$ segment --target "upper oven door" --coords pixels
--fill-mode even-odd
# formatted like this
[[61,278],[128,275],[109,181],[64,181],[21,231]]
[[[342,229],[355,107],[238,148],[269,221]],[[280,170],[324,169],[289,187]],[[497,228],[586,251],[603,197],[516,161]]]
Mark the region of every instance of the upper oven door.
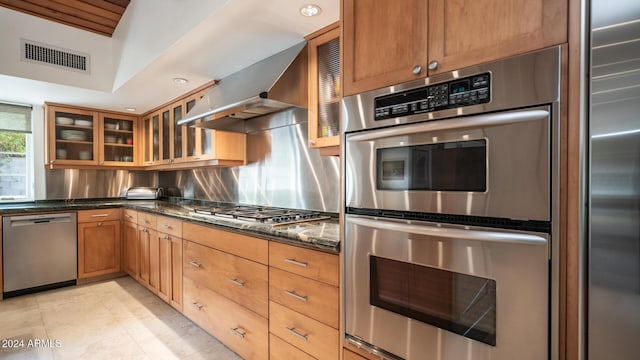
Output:
[[550,135],[551,118],[549,105],[525,109],[462,117],[390,127],[346,135],[345,163],[345,197],[346,207],[492,217],[522,220],[550,221]]

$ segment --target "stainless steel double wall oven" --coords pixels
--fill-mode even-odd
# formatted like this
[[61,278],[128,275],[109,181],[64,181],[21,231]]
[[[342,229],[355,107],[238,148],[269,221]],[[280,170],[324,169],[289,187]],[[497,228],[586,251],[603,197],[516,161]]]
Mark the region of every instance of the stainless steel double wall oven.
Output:
[[344,159],[344,190],[345,328],[346,341],[388,358],[454,360],[533,360],[557,358],[558,319],[559,191],[559,104],[561,55],[559,46],[544,50],[347,97],[343,99]]

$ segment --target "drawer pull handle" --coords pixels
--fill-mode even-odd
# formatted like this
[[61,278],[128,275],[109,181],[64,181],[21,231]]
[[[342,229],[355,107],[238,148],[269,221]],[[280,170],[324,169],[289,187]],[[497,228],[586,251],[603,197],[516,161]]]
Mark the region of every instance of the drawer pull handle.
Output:
[[297,331],[296,331],[295,327],[293,328],[285,327],[285,328],[288,332],[301,339],[305,341],[308,341],[308,334],[302,334]]
[[190,264],[195,267],[198,268],[202,267],[201,266],[201,264],[195,261],[191,261]]
[[307,262],[302,262],[295,259],[285,258],[285,262],[299,266],[307,268],[308,264]]
[[171,226],[167,224],[163,224],[162,227],[166,229],[170,229],[171,227]]
[[165,234],[163,237],[164,240],[168,240],[170,237],[169,236]]
[[198,303],[199,302],[192,302],[192,305],[199,310],[201,310],[203,307],[203,305]]
[[236,278],[232,279],[229,279],[229,281],[236,285],[243,287],[245,286],[245,282],[240,281]]
[[232,333],[236,334],[237,335],[243,339],[244,339],[246,334],[246,330],[243,329],[239,327],[234,328],[230,329]]
[[129,218],[133,218],[133,216],[128,214],[125,214],[125,217]]
[[110,215],[108,214],[95,214],[91,215],[91,217],[106,217]]
[[308,296],[303,296],[296,293],[295,291],[285,290],[284,292],[288,295],[299,300],[306,302],[308,301]]

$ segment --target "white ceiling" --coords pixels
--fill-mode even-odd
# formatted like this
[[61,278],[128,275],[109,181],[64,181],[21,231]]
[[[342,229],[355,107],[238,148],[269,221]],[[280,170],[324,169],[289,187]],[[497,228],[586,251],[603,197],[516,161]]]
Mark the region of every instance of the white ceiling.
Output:
[[[40,105],[46,101],[120,111],[133,106],[139,115],[214,79],[220,79],[258,61],[304,40],[304,36],[339,19],[339,0],[314,0],[323,10],[319,17],[305,18],[298,13],[298,9],[310,1],[296,0],[132,0],[111,38],[80,30],[0,7],[0,102],[4,101]],[[22,38],[55,47],[90,54],[90,75],[47,65],[37,64],[20,60],[20,42]],[[190,79],[187,84],[177,85],[172,80],[175,76]]]

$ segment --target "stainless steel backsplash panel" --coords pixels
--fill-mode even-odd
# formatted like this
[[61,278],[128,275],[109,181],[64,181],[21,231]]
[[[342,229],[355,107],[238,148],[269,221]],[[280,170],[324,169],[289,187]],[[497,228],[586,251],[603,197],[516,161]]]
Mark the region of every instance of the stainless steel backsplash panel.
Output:
[[180,189],[184,198],[324,211],[337,213],[339,208],[339,157],[321,157],[318,150],[307,148],[307,111],[303,109],[293,109],[246,121],[245,128],[248,133],[247,144],[248,165],[237,167],[214,167],[175,171],[78,170],[46,170],[46,199],[94,198],[121,197],[126,189],[133,186],[152,186],[175,187]]
[[53,199],[103,198],[116,197],[120,197],[124,196],[124,191],[130,187],[137,186],[158,186],[158,176],[156,172],[117,170],[90,170],[68,169],[61,169],[59,170],[49,170],[45,171],[46,183],[46,199]]
[[339,157],[321,157],[318,150],[307,148],[307,111],[298,108],[246,121],[246,128],[248,132],[247,147],[248,165],[239,167],[221,168],[205,168],[166,172],[159,172],[159,186],[175,186],[182,190],[183,197],[187,198],[248,204],[337,212],[339,200]]

